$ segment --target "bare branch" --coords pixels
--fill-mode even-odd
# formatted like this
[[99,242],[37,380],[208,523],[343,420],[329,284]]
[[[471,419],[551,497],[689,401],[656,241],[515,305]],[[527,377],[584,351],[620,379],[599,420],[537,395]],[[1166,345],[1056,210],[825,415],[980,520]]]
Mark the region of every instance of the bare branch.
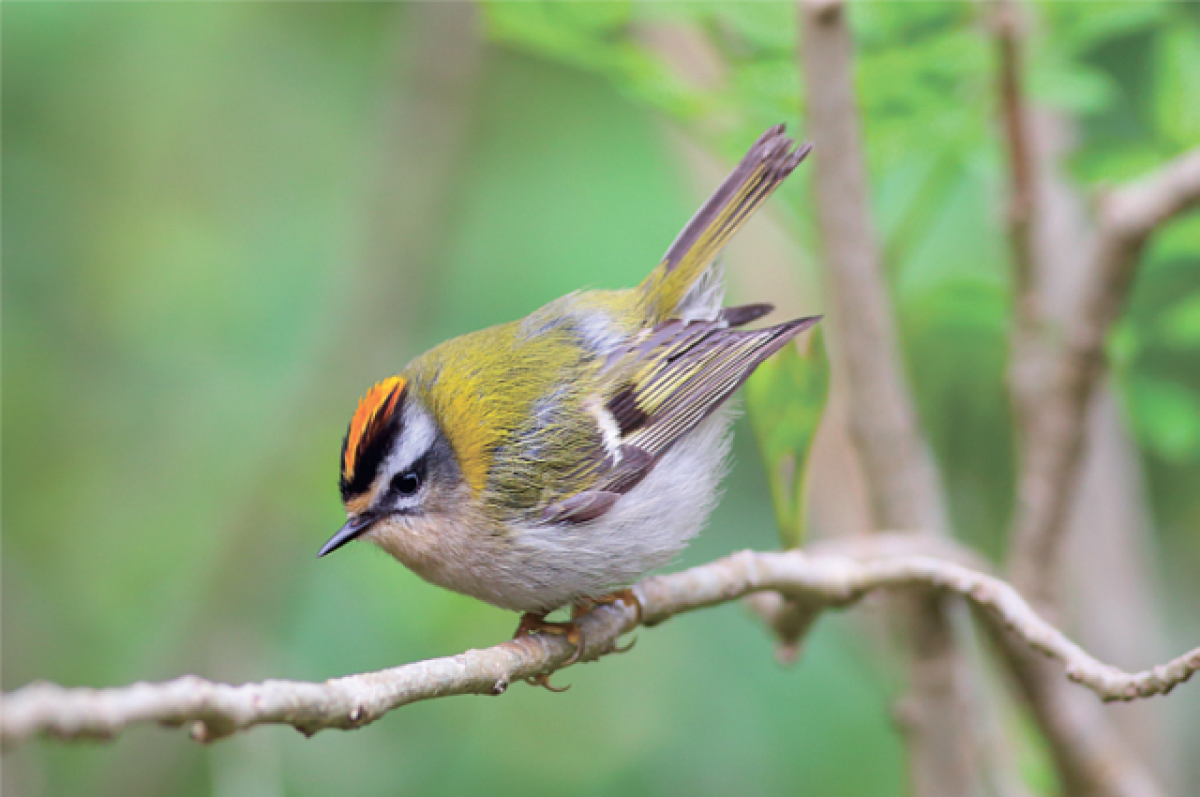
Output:
[[1063,346],[1054,358],[1035,410],[1028,417],[1022,436],[1025,442],[1018,488],[1018,504],[1011,561],[1014,583],[1037,604],[1049,603],[1067,514],[1078,478],[1088,406],[1104,371],[1104,342],[1123,305],[1146,241],[1161,225],[1200,203],[1200,148],[1178,158],[1150,176],[1101,196],[1089,279],[1085,285],[1077,313],[1065,323]]
[[[1022,5],[1015,0],[998,0],[993,4],[992,33],[998,52],[998,97],[1009,157],[1010,183],[1008,230],[1013,259],[1014,289],[1009,385],[1020,442],[1017,513],[1010,566],[1015,586],[1045,615],[1056,621],[1062,573],[1059,549],[1067,534],[1069,512],[1077,503],[1076,484],[1080,479],[1089,409],[1100,380],[1104,336],[1120,310],[1142,244],[1156,226],[1182,209],[1181,188],[1189,179],[1151,180],[1157,187],[1148,192],[1119,193],[1118,207],[1138,209],[1119,213],[1127,223],[1114,224],[1101,208],[1099,233],[1090,253],[1074,236],[1053,225],[1055,177],[1043,127],[1037,129],[1022,91],[1022,49],[1028,29]],[[1047,742],[1066,794],[1099,797],[1150,797],[1164,792],[1100,706],[1064,685],[1050,665],[1008,634],[991,633]],[[1066,297],[1051,298],[1050,288],[1068,278],[1073,273],[1082,276],[1083,286],[1066,288]],[[1082,321],[1084,334],[1074,352],[1062,343],[1078,334]],[[1112,239],[1138,243],[1128,248]]]
[[814,143],[813,174],[818,199],[815,204],[823,240],[832,305],[829,321],[835,325],[847,381],[851,432],[867,475],[875,523],[881,528],[945,530],[947,523],[941,489],[929,452],[920,434],[913,402],[896,343],[897,337],[873,225],[853,80],[853,42],[840,3],[802,2],[803,68],[810,133]]
[[776,639],[776,658],[782,664],[789,665],[795,663],[799,657],[802,640],[808,635],[823,610],[821,606],[787,597],[777,592],[758,592],[748,595],[743,601],[744,606],[770,629]]
[[[1009,152],[1010,188],[1008,223],[1014,275],[1014,319],[1008,384],[1021,441],[1021,495],[1029,496],[1029,477],[1042,478],[1052,448],[1042,445],[1048,409],[1053,406],[1056,372],[1063,356],[1060,338],[1054,334],[1055,318],[1075,319],[1082,303],[1053,301],[1047,293],[1059,273],[1083,271],[1084,282],[1095,277],[1093,265],[1072,269],[1071,262],[1084,247],[1076,239],[1045,248],[1036,247],[1034,238],[1062,237],[1062,230],[1035,229],[1035,225],[1048,223],[1054,208],[1037,206],[1044,196],[1053,196],[1051,156],[1033,126],[1021,89],[1021,48],[1027,30],[1015,0],[1000,0],[994,7],[993,32],[999,54],[999,92],[1002,121]],[[1147,797],[1164,793],[1101,707],[1063,684],[1052,667],[1013,638],[993,631],[993,638],[1044,735],[1066,794],[1094,797]],[[1016,543],[1012,561],[1018,585],[1041,611],[1056,619],[1061,568],[1057,551],[1027,547],[1018,550]],[[1054,538],[1065,538],[1069,509],[1078,501],[1073,488],[1050,487],[1061,492],[1062,508]],[[1080,470],[1089,399],[1073,409],[1079,424],[1079,461],[1073,467]]]
[[1109,192],[1102,200],[1100,224],[1102,246],[1097,259],[1102,266],[1098,269],[1107,281],[1119,279],[1113,272],[1134,267],[1127,260],[1136,256],[1139,247],[1160,227],[1175,217],[1200,204],[1200,148],[1196,148],[1167,163],[1148,176]]
[[[948,530],[948,511],[932,455],[920,433],[913,400],[904,370],[870,209],[869,193],[853,77],[853,41],[843,5],[837,2],[801,0],[801,52],[809,128],[816,152],[813,168],[817,214],[823,240],[831,304],[829,318],[845,378],[849,432],[863,469],[876,528],[921,529],[944,535]],[[914,595],[896,609],[905,616],[910,692],[903,714],[910,759],[911,792],[918,797],[974,793],[997,767],[978,757],[978,739],[987,735],[985,717],[972,697],[979,668],[968,668],[954,630],[967,627],[965,618],[953,616],[935,595]]]
[[1026,701],[1046,741],[1063,788],[1063,795],[1085,797],[1164,797],[1167,793],[1118,731],[1104,707],[1091,696],[1062,679],[1055,665],[1032,650],[1018,637],[1005,631],[996,623],[986,627]]
[[[327,728],[353,729],[371,723],[395,708],[418,701],[461,694],[501,695],[513,681],[562,668],[572,653],[572,645],[561,637],[538,635],[452,656],[318,683],[274,681],[233,686],[190,676],[159,684],[140,684],[114,689],[68,689],[52,684],[36,683],[4,696],[0,706],[0,742],[8,748],[40,733],[64,739],[113,737],[132,724],[155,722],[178,727],[190,723],[193,738],[206,743],[261,724],[287,724],[308,735]],[[1128,700],[1166,693],[1200,668],[1200,649],[1142,673],[1128,674],[1094,659],[1038,616],[1013,588],[996,578],[949,561],[923,555],[889,556],[860,560],[838,555],[809,555],[799,551],[760,553],[746,551],[684,572],[647,579],[635,588],[643,604],[643,622],[651,626],[683,613],[725,603],[754,592],[773,591],[809,605],[829,608],[850,606],[872,591],[888,588],[922,588],[963,596],[999,627],[1008,629],[1027,645],[1064,664],[1067,676],[1107,700]],[[582,660],[592,660],[612,651],[619,636],[637,626],[637,609],[621,605],[599,607],[581,620],[586,645]]]
[[1038,178],[1044,171],[1043,155],[1036,144],[1031,114],[1024,95],[1023,46],[1027,25],[1023,7],[1015,0],[996,0],[992,8],[991,27],[998,58],[998,86],[1000,120],[1008,156],[1009,188],[1006,218],[1013,277],[1013,322],[1011,332],[1008,382],[1018,430],[1026,431],[1033,425],[1047,381],[1045,377],[1051,353],[1047,342],[1045,306],[1041,282],[1044,276],[1037,247],[1035,226],[1043,217],[1039,208]]
[[1010,244],[1013,252],[1017,314],[1019,318],[1037,311],[1031,301],[1035,296],[1033,286],[1036,277],[1033,226],[1036,215],[1036,149],[1033,145],[1031,123],[1022,90],[1022,45],[1020,9],[1015,0],[997,0],[993,16],[994,37],[999,54],[999,89],[1002,123],[1009,155],[1010,183],[1008,218]]

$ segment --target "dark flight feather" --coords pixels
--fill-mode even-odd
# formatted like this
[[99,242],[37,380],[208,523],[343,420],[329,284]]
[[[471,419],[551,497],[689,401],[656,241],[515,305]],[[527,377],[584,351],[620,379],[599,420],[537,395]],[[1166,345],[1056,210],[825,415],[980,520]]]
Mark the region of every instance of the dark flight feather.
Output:
[[[817,315],[758,330],[728,329],[722,321],[685,323],[677,319],[658,326],[644,341],[632,345],[609,361],[608,367],[629,373],[606,404],[622,433],[618,455],[608,457],[596,480],[596,488],[557,503],[543,516],[549,522],[580,523],[600,517],[616,503],[616,497],[627,493],[647,476],[670,447],[693,430],[722,405],[766,358],[821,319]],[[737,308],[748,321],[765,314],[764,305]]]
[[659,323],[677,314],[678,306],[692,287],[708,269],[726,244],[744,223],[811,151],[811,143],[794,148],[794,143],[785,133],[783,125],[778,125],[767,130],[754,144],[728,177],[688,222],[668,249],[662,261],[640,286],[649,316]]

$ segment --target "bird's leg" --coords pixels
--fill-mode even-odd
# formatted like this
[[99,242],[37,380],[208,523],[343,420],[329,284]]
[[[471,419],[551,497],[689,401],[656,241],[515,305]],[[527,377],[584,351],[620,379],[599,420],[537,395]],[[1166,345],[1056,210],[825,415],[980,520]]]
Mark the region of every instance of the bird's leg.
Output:
[[[643,618],[643,605],[631,587],[607,595],[591,598],[582,598],[576,601],[572,608],[572,620],[576,620],[599,605],[619,603],[634,607],[635,611],[635,625],[641,625]],[[612,653],[624,653],[631,649],[636,643],[636,637],[627,645],[614,647]]]
[[558,636],[562,636],[576,648],[573,655],[563,663],[564,667],[576,662],[583,651],[584,643],[582,630],[574,619],[564,622],[554,622],[545,620],[545,614],[525,613],[522,617],[513,638],[516,639],[536,633],[545,633]]
[[590,611],[598,605],[606,605],[620,602],[635,608],[635,625],[642,624],[644,613],[643,605],[632,588],[627,588],[603,596],[581,599],[575,603],[572,613],[572,619],[575,620]]
[[[537,633],[545,633],[563,637],[576,648],[571,657],[563,663],[563,667],[575,663],[583,652],[584,646],[582,630],[574,620],[563,622],[546,621],[545,614],[523,613],[513,638],[517,639]],[[560,688],[553,687],[549,681],[550,673],[542,673],[525,679],[527,683],[544,687],[551,692],[563,692],[570,688],[569,686]]]

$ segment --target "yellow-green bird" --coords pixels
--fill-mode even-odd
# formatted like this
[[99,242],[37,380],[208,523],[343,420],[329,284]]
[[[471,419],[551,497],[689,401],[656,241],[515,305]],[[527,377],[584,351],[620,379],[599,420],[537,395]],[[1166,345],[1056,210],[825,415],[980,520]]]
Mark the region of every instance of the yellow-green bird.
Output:
[[722,309],[723,279],[716,256],[731,237],[809,152],[811,146],[796,147],[781,125],[768,130],[685,227],[647,279],[635,289],[575,292],[548,304],[523,319],[448,340],[373,387],[358,404],[342,446],[340,490],[349,520],[320,550],[321,557],[359,537],[374,542],[427,581],[524,614],[519,632],[562,629],[544,619],[551,610],[611,599],[643,575],[671,561],[700,529],[716,502],[729,448],[731,415],[721,407],[757,366],[820,317],[803,318],[760,330],[737,329],[771,311],[766,303]]

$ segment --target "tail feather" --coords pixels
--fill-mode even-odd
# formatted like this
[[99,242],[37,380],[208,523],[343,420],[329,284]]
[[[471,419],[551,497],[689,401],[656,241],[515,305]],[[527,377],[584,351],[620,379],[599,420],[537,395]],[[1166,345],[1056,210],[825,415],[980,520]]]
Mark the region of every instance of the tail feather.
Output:
[[777,125],[767,130],[755,143],[739,164],[687,224],[667,251],[662,261],[640,286],[651,322],[661,322],[673,316],[693,285],[700,279],[732,236],[806,156],[811,149],[811,143],[794,148],[794,141],[784,134],[784,125]]

